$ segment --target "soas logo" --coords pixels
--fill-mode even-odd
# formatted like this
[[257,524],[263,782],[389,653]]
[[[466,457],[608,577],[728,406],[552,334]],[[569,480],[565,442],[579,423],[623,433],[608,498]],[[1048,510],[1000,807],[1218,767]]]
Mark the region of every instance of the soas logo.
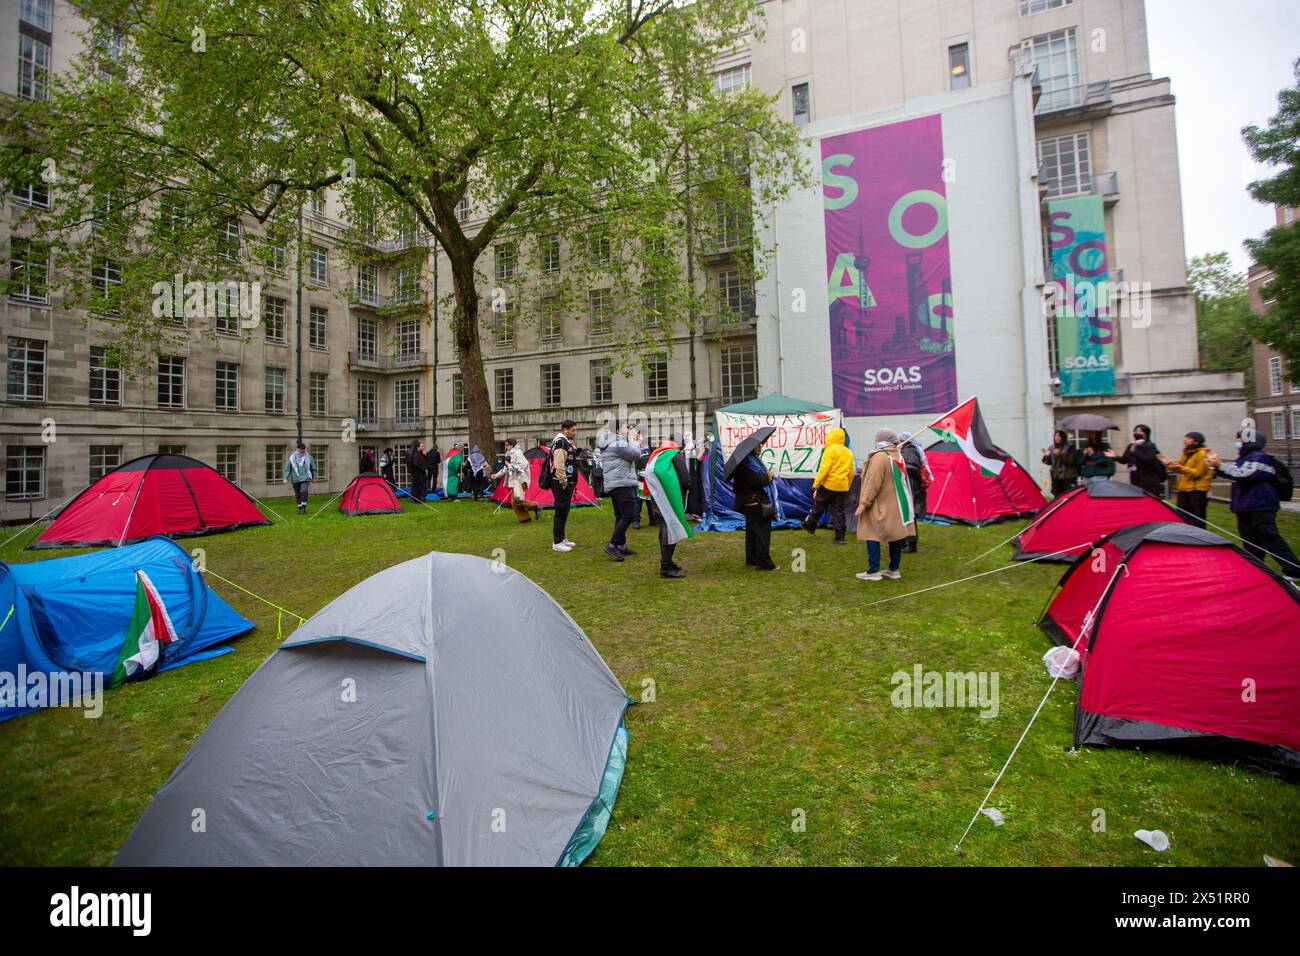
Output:
[[908,368],[899,367],[893,368],[868,369],[864,371],[864,384],[868,386],[878,385],[901,384],[905,383],[912,384],[919,383],[922,379],[920,366],[912,366]]

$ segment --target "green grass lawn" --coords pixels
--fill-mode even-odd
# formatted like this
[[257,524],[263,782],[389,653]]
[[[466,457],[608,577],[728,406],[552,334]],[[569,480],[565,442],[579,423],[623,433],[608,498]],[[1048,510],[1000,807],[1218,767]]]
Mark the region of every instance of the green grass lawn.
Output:
[[[872,606],[874,601],[1008,564],[1010,547],[965,564],[1021,527],[923,527],[921,554],[905,556],[902,582],[863,583],[852,576],[866,565],[861,545],[832,546],[830,533],[776,532],[772,552],[784,570],[769,575],[744,568],[742,534],[704,534],[678,547],[687,580],[660,580],[654,528],[631,532],[638,555],[617,565],[600,552],[612,521],[609,510],[575,509],[568,535],[579,547],[567,555],[550,551],[549,523],[516,525],[508,509],[460,501],[386,517],[344,518],[332,506],[313,520],[291,516],[292,501],[274,502],[285,522],[181,543],[205,549],[209,568],[305,617],[379,569],[434,549],[492,556],[493,550],[548,591],[578,621],[633,699],[652,681],[656,699],[629,710],[629,761],[611,826],[588,865],[844,864],[855,865],[1259,865],[1265,852],[1300,864],[1300,787],[1222,764],[1133,749],[1069,752],[1076,685],[1060,682],[991,801],[1007,818],[1000,829],[981,816],[959,856],[955,844],[1051,681],[1039,658],[1050,645],[1033,623],[1063,568],[1058,565],[1023,565],[938,591]],[[87,720],[78,709],[49,709],[0,725],[0,864],[108,864],[151,798],[214,715],[277,644],[276,611],[213,578],[214,589],[257,625],[229,654],[110,692],[101,719]],[[925,670],[998,672],[1001,709],[984,719],[975,709],[903,709],[890,706],[893,672]],[[1170,851],[1159,855],[1132,838],[1137,828],[1164,829],[1173,839]],[[19,551],[36,530],[0,551],[2,560],[31,561],[70,553]],[[483,608],[483,628],[510,624],[510,607]],[[1300,546],[1300,516],[1282,516],[1283,531]],[[806,571],[790,571],[794,548],[806,549]],[[1232,528],[1225,508],[1214,506],[1210,521]],[[1098,809],[1105,814],[1105,832],[1092,829]],[[798,810],[807,818],[802,832],[791,826]],[[1170,605],[1168,626],[1177,627],[1178,607]]]

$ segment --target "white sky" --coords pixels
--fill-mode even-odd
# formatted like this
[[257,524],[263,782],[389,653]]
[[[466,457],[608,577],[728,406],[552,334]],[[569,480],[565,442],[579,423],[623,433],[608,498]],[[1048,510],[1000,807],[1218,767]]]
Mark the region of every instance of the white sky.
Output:
[[1266,167],[1255,167],[1242,141],[1239,129],[1249,123],[1265,124],[1277,109],[1277,92],[1293,83],[1291,65],[1300,54],[1300,1],[1291,0],[1146,0],[1151,72],[1156,77],[1170,77],[1175,102],[1187,256],[1226,250],[1240,272],[1247,268],[1250,258],[1240,244],[1245,238],[1258,235],[1276,223],[1272,209],[1254,201],[1246,191],[1247,183],[1269,173]]

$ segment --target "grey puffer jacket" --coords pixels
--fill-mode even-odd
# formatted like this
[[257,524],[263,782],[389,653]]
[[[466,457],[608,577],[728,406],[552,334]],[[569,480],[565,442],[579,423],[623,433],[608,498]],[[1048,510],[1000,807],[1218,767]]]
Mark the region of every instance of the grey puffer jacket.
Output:
[[610,432],[604,432],[600,436],[597,443],[602,455],[604,489],[609,490],[637,486],[637,464],[641,456],[641,448],[620,435]]

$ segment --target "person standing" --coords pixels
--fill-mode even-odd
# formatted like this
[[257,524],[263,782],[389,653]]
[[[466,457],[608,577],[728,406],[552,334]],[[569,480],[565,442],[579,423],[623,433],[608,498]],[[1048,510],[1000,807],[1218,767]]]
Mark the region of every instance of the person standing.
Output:
[[1214,452],[1207,453],[1207,461],[1216,473],[1232,482],[1230,508],[1236,516],[1238,532],[1247,551],[1264,563],[1269,555],[1276,560],[1286,576],[1293,579],[1300,579],[1300,561],[1278,531],[1276,519],[1280,504],[1277,488],[1277,476],[1272,457],[1263,452],[1268,436],[1257,432],[1250,435],[1249,440],[1238,431],[1236,445],[1239,455],[1234,463],[1226,463]]
[[1108,452],[1112,450],[1100,431],[1088,432],[1085,446],[1080,457],[1080,475],[1085,484],[1091,481],[1111,479],[1115,472],[1115,464]]
[[833,428],[828,431],[819,469],[813,481],[814,494],[812,508],[802,523],[802,529],[813,535],[823,513],[830,509],[835,544],[845,544],[846,528],[845,502],[854,476],[855,464],[853,453],[847,448],[845,431],[841,428]]
[[437,444],[435,443],[426,455],[428,478],[428,486],[429,490],[436,492],[441,484],[441,474],[440,469],[442,457]]
[[604,550],[613,559],[620,562],[635,552],[627,547],[626,534],[637,515],[637,465],[641,456],[641,434],[639,426],[625,423],[617,432],[604,431],[597,441],[602,463],[604,490],[612,503],[614,514],[614,525],[612,535]]
[[1161,463],[1159,449],[1151,440],[1151,431],[1148,425],[1138,424],[1133,428],[1133,440],[1122,454],[1118,455],[1108,450],[1104,454],[1108,457],[1128,466],[1130,483],[1158,497],[1164,497],[1164,487],[1167,476],[1166,467]]
[[318,477],[314,458],[308,453],[306,443],[299,439],[295,452],[291,454],[285,466],[283,479],[292,484],[299,514],[305,514],[310,491],[310,482]]
[[424,502],[428,487],[428,462],[424,449],[424,443],[419,440],[413,440],[408,451],[407,462],[410,477],[411,495],[415,500]]
[[392,447],[386,447],[381,456],[379,463],[379,468],[381,476],[392,486],[396,485],[394,474],[393,451]]
[[553,551],[567,552],[575,548],[575,543],[566,538],[566,527],[578,478],[575,441],[577,433],[576,421],[565,419],[551,445],[551,465],[552,469],[551,490],[554,499],[553,512]]
[[1074,447],[1063,430],[1058,430],[1054,432],[1052,447],[1042,450],[1042,463],[1048,466],[1051,483],[1051,493],[1055,498],[1075,487],[1080,476],[1080,451]]
[[1213,470],[1207,462],[1207,451],[1204,446],[1205,436],[1199,432],[1191,431],[1184,436],[1184,448],[1179,460],[1175,462],[1163,455],[1159,456],[1161,461],[1169,471],[1177,474],[1176,497],[1177,506],[1189,523],[1202,529],[1206,528],[1207,500],[1213,477]]
[[770,557],[772,522],[775,512],[768,488],[775,478],[774,472],[767,468],[756,453],[751,453],[738,466],[733,477],[736,509],[745,516],[745,549],[746,565],[765,571],[780,570]]
[[483,497],[486,486],[488,482],[489,466],[485,456],[481,453],[479,445],[473,444],[468,457],[468,466],[470,474],[469,483],[472,496],[474,501],[479,501]]
[[[911,532],[914,523],[913,504],[905,467],[898,445],[897,435],[891,429],[880,429],[875,436],[875,448],[864,466],[857,509],[857,538],[866,541],[869,565],[868,571],[858,573],[855,577],[868,581],[879,581],[884,577],[901,579],[900,567],[905,540]],[[882,542],[888,547],[889,565],[887,571],[880,571]]]
[[375,460],[372,451],[368,448],[362,448],[360,453],[359,470],[359,474],[370,474],[375,472],[376,468]]
[[510,491],[512,509],[519,523],[531,522],[533,518],[529,511],[538,506],[526,500],[531,472],[529,462],[518,446],[517,439],[510,438],[505,441],[506,454],[501,469],[491,476],[494,480],[503,476]]
[[685,578],[685,571],[674,560],[676,544],[694,535],[685,513],[685,500],[689,492],[690,472],[682,450],[684,437],[675,431],[650,457],[645,470],[645,495],[655,503],[659,516],[660,577],[674,579]]

